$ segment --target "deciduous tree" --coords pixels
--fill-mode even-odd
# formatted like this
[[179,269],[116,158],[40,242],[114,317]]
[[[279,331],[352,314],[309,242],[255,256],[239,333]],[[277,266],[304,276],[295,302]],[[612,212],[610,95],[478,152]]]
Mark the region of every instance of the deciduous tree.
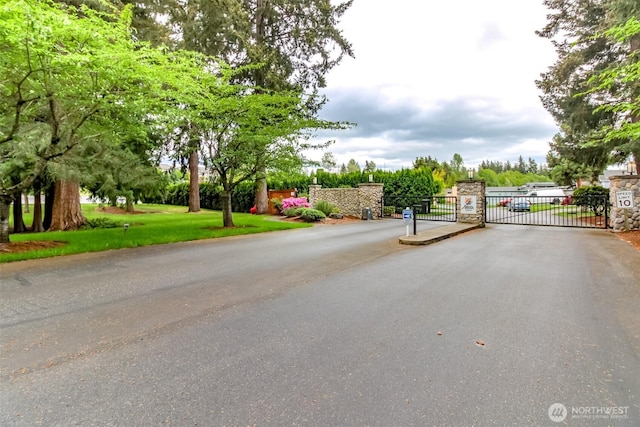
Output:
[[[10,0],[0,9],[0,69],[3,79],[0,83],[0,242],[8,242],[8,207],[16,194],[31,187],[46,172],[53,179],[71,184],[56,191],[59,195],[77,191],[80,171],[76,164],[91,143],[103,150],[118,150],[129,137],[148,133],[150,123],[143,119],[130,122],[123,121],[123,117],[160,118],[161,112],[167,121],[176,116],[180,106],[189,102],[189,96],[199,96],[199,74],[208,71],[199,65],[207,62],[187,52],[177,52],[170,55],[163,49],[153,49],[135,42],[130,27],[131,15],[130,10],[104,12],[84,7],[80,12],[50,1],[35,2],[20,0]],[[64,202],[71,215],[56,215],[51,228],[67,229],[81,224],[83,219],[79,205],[75,196]]]
[[346,167],[348,173],[356,172],[360,172],[361,170],[360,165],[354,160],[356,159],[350,159]]
[[272,93],[261,91],[252,93],[250,88],[239,85],[231,87],[232,93],[227,92],[202,104],[202,108],[210,113],[209,118],[198,125],[207,131],[202,139],[205,166],[209,168],[214,178],[222,187],[223,226],[234,227],[231,205],[231,196],[234,190],[239,184],[248,180],[253,180],[260,174],[263,167],[275,170],[290,168],[290,159],[298,159],[301,151],[311,147],[306,141],[310,136],[311,129],[343,128],[343,124],[310,119],[308,114],[300,109],[300,93],[279,91]]
[[[127,68],[132,63],[124,56],[134,51],[127,24],[130,17],[125,14],[108,22],[98,13],[85,8],[82,15],[70,13],[49,1],[34,2],[14,0],[6,3],[0,10],[0,68],[3,78],[0,90],[0,221],[3,230],[7,227],[5,209],[18,193],[29,188],[51,163],[60,162],[86,140],[93,138],[97,127],[93,119],[103,106],[115,102],[114,92],[121,87],[122,78],[128,74]],[[2,231],[0,242],[8,242],[8,232]]]
[[376,166],[375,162],[367,160],[365,160],[365,166],[363,170],[363,172],[370,173],[375,171],[376,170]]

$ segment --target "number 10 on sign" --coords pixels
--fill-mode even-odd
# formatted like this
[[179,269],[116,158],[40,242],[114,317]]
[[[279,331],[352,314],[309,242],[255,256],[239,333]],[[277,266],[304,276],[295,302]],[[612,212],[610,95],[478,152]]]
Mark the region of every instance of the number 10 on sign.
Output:
[[633,191],[619,191],[615,193],[616,196],[617,208],[633,208],[634,206],[633,195]]

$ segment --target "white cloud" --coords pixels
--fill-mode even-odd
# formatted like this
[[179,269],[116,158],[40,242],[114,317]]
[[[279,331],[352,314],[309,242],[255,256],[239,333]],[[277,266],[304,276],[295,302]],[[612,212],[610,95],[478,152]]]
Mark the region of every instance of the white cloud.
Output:
[[[347,58],[328,75],[325,93],[330,101],[321,114],[324,118],[357,122],[358,126],[352,130],[321,135],[337,141],[330,149],[342,164],[354,157],[362,166],[365,160],[373,160],[380,167],[385,164],[392,168],[409,167],[416,157],[431,155],[441,161],[450,160],[454,153],[459,153],[468,165],[486,160],[515,161],[519,155],[543,163],[551,138],[556,131],[553,121],[541,105],[535,81],[556,59],[550,42],[534,34],[545,25],[547,11],[538,0],[435,1],[431,0],[356,0],[344,17],[341,26],[347,39],[353,43],[356,59]],[[320,159],[320,152],[308,156]]]

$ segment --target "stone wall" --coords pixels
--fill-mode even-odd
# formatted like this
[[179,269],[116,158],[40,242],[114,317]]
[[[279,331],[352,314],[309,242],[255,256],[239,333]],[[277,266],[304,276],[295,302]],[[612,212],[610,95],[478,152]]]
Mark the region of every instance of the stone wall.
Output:
[[[640,231],[640,175],[626,175],[624,176],[614,176],[610,178],[610,200],[612,205],[610,213],[610,227],[614,232],[633,231]],[[634,208],[617,208],[616,192],[620,191],[632,191]]]
[[[486,185],[484,180],[463,180],[457,182],[457,193],[458,201],[456,209],[457,211],[457,222],[468,224],[479,224],[484,227],[485,221],[485,199]],[[475,198],[475,210],[473,204]]]
[[343,215],[361,217],[363,209],[367,208],[371,209],[373,219],[380,219],[381,209],[380,203],[383,195],[383,184],[374,183],[366,184],[368,183],[360,184],[358,188],[330,188],[324,189],[319,185],[309,185],[309,202],[313,208],[317,202],[323,200],[335,205]]

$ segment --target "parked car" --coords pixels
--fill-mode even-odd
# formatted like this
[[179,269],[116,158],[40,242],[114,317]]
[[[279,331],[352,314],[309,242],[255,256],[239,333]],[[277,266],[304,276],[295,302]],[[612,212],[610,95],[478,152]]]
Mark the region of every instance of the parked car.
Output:
[[520,198],[513,198],[508,206],[508,210],[513,212],[520,211],[530,211],[531,207],[531,203],[528,199],[523,197],[518,197]]
[[506,198],[501,200],[500,200],[497,205],[500,207],[505,207],[509,206],[510,203],[512,199],[510,198]]

